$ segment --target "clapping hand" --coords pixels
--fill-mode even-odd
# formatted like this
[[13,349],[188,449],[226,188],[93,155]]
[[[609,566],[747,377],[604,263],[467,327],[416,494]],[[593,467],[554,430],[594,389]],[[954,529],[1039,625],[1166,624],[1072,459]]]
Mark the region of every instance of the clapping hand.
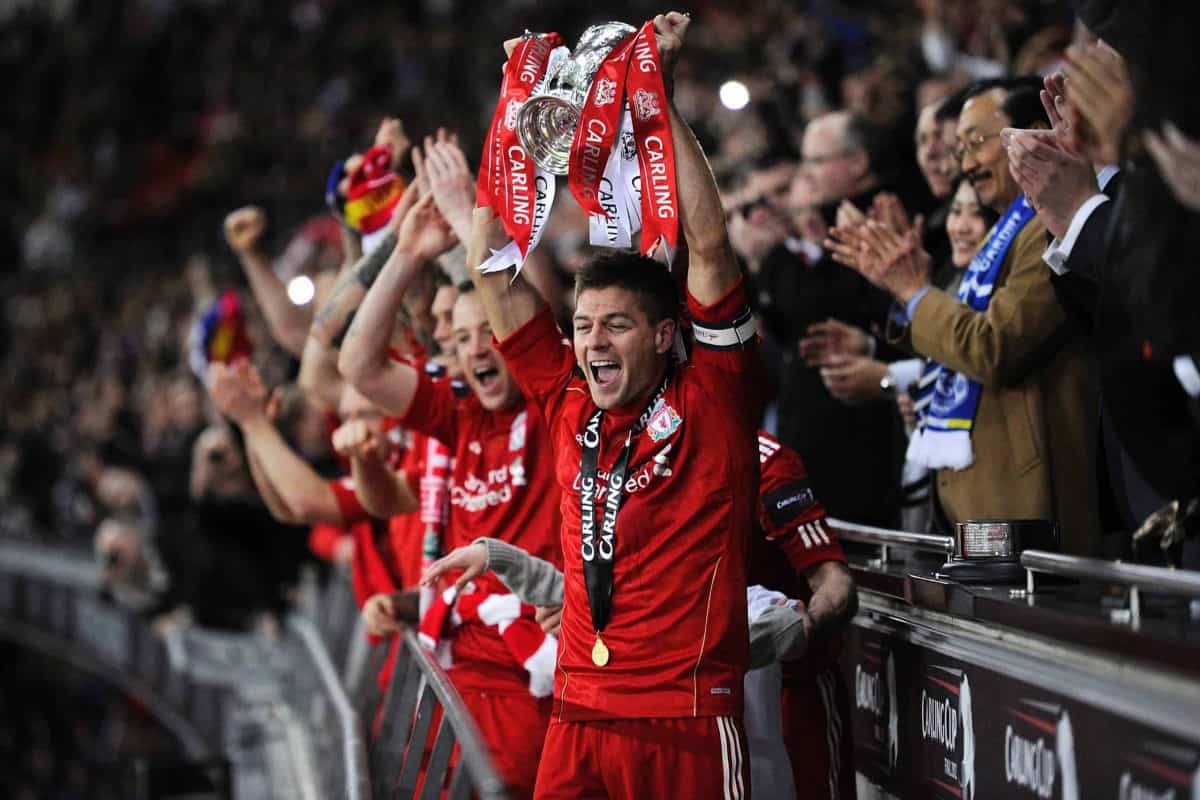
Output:
[[1146,146],[1158,167],[1160,174],[1178,201],[1193,212],[1200,211],[1200,143],[1188,138],[1171,123],[1167,122],[1163,127],[1162,136],[1152,131],[1147,131],[1144,135]]
[[855,326],[831,318],[808,326],[805,337],[801,338],[798,343],[800,356],[808,366],[818,367],[824,366],[832,356],[866,356],[870,348],[870,337],[866,332]]
[[903,303],[919,290],[929,284],[932,260],[922,246],[923,219],[919,216],[914,223],[906,228],[907,219],[897,200],[884,198],[880,200],[881,208],[872,212],[875,217],[857,225],[832,227],[824,243],[834,260],[857,271],[874,285],[890,293]]
[[1093,162],[1101,164],[1117,163],[1120,156],[1120,144],[1133,115],[1134,93],[1127,66],[1122,56],[1104,42],[1089,45],[1069,47],[1066,52],[1066,78],[1069,95],[1069,106],[1077,111],[1084,128],[1077,132],[1083,144],[1083,154]]
[[427,137],[423,154],[414,152],[414,161],[420,163],[419,171],[424,174],[438,210],[461,241],[469,241],[472,213],[475,201],[475,180],[463,152],[455,140],[440,133],[437,140]]

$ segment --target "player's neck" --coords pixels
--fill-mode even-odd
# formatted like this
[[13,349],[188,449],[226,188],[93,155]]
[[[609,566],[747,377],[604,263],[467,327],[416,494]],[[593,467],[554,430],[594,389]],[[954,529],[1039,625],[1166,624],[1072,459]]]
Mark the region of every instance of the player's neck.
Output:
[[652,378],[632,400],[620,407],[618,413],[639,416],[646,408],[662,385],[671,365],[670,360],[664,359],[657,367]]

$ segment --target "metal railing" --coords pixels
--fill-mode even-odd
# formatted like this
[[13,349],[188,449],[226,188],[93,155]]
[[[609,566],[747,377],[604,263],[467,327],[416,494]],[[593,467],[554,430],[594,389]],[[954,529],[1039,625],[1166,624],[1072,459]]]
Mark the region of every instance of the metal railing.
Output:
[[[289,630],[297,636],[306,651],[317,685],[318,693],[313,695],[310,707],[310,720],[319,737],[324,731],[333,734],[330,739],[340,745],[339,752],[332,753],[322,773],[326,797],[336,793],[346,800],[370,800],[371,795],[364,730],[359,715],[351,703],[313,621],[294,615],[288,621]],[[333,726],[325,722],[325,711],[331,706],[335,717]]]
[[1136,626],[1140,620],[1141,592],[1179,597],[1200,598],[1200,573],[1059,554],[1045,551],[1029,550],[1021,554],[1020,563],[1026,571],[1026,593],[1031,596],[1036,593],[1035,573],[1039,573],[1129,587],[1129,614],[1131,623]]
[[885,565],[890,562],[890,552],[892,548],[900,547],[925,552],[948,554],[954,552],[954,540],[952,536],[893,530],[849,522],[829,517],[827,522],[840,539],[880,546],[879,563]]
[[[411,630],[402,633],[396,660],[379,718],[378,732],[371,745],[370,760],[375,800],[406,798],[465,800],[473,794],[481,800],[502,800],[507,797],[504,785],[494,767],[479,732],[444,670],[420,644]],[[456,763],[451,757],[456,748],[458,756]]]

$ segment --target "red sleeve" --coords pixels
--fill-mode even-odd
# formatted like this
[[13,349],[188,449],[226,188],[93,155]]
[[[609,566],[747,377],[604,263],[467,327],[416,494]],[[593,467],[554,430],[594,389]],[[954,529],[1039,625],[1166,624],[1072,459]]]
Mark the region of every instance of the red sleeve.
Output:
[[687,299],[694,341],[690,359],[698,375],[704,379],[714,399],[724,399],[734,406],[747,424],[757,427],[765,398],[763,390],[768,384],[759,351],[757,329],[745,293],[744,280],[740,279],[726,295],[711,305],[703,306],[689,293]]
[[363,507],[355,492],[353,481],[349,476],[327,482],[333,492],[342,518],[343,525],[347,527],[357,522],[367,520],[371,517]]
[[435,381],[422,370],[416,370],[417,385],[413,400],[407,412],[399,421],[405,427],[431,436],[441,441],[453,450],[457,426],[457,416],[458,400],[455,396],[450,381]]
[[546,420],[554,419],[563,390],[571,378],[575,365],[574,355],[557,326],[550,308],[545,306],[541,312],[500,342],[493,341],[523,392],[540,407]]
[[309,547],[313,554],[326,561],[333,562],[337,546],[341,540],[350,535],[342,528],[334,525],[322,523],[314,525],[310,528]]
[[793,569],[799,574],[823,561],[847,561],[836,536],[826,523],[826,512],[814,495],[803,462],[797,453],[767,434],[760,432],[758,439],[760,462],[760,490],[759,517],[760,525],[769,540],[774,540],[785,553]]

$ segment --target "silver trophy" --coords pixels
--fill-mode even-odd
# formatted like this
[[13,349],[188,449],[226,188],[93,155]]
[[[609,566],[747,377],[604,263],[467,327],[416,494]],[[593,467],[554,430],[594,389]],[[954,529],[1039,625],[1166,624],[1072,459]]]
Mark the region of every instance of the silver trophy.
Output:
[[521,145],[539,167],[556,175],[567,175],[571,147],[580,116],[596,73],[604,60],[616,46],[637,30],[622,22],[610,22],[590,27],[584,31],[573,53],[545,82],[543,91],[529,98],[519,113],[516,130]]

